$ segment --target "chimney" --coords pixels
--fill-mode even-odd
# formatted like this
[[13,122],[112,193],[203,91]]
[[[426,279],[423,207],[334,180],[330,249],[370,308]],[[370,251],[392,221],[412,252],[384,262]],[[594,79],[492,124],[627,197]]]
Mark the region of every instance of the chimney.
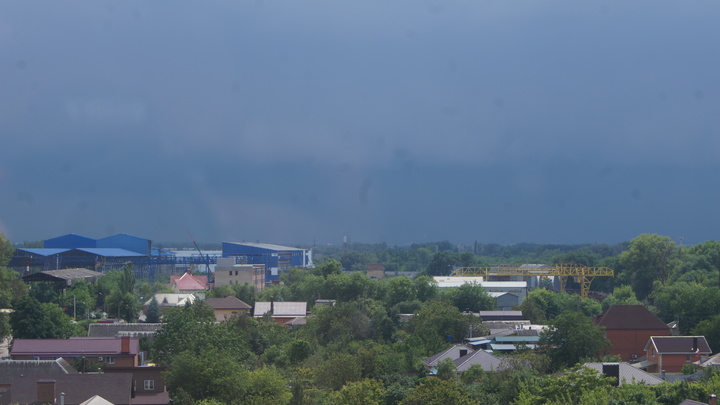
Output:
[[274,296],[272,297],[270,297],[270,314],[271,316],[274,315]]
[[605,376],[613,378],[612,385],[616,387],[619,386],[619,363],[603,363],[602,368],[602,372]]
[[459,352],[459,357],[463,357],[463,356],[467,355],[468,351],[467,349],[460,349]]
[[130,352],[130,337],[126,336],[122,336],[124,337],[121,337],[121,353],[124,354],[129,354]]
[[42,403],[49,403],[54,404],[56,399],[55,396],[55,380],[37,380],[37,402]]
[[698,337],[693,337],[693,344],[692,349],[691,351],[696,353],[698,350]]
[[717,396],[715,394],[711,394],[709,398],[709,405],[717,405]]

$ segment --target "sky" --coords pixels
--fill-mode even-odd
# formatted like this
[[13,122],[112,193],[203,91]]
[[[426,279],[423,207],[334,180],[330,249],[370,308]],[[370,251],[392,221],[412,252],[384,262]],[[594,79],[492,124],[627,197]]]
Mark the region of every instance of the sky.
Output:
[[720,3],[712,1],[607,1],[405,0],[211,1],[0,1],[0,231],[14,242],[42,240],[70,233],[100,238],[123,232],[160,242],[187,241],[189,230],[198,242],[255,241],[283,244],[340,244],[346,235],[350,241],[399,245],[446,240],[456,243],[620,243],[643,233],[659,233],[689,245],[719,238],[720,156]]

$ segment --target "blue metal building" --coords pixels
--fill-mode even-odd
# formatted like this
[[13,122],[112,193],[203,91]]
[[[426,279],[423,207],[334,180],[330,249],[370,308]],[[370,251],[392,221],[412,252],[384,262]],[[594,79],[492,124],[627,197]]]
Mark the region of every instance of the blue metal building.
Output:
[[266,281],[270,282],[279,280],[279,275],[283,272],[287,271],[292,267],[312,267],[312,251],[307,249],[297,248],[263,243],[223,242],[222,247],[222,257],[236,257],[236,263],[241,264],[261,264],[265,265],[266,271]]
[[172,257],[168,257],[168,252],[152,247],[151,240],[126,234],[120,234],[101,239],[97,239],[75,234],[69,234],[44,240],[44,248],[17,248],[9,266],[23,273],[29,273],[35,271],[64,269],[71,268],[85,268],[101,272],[105,272],[115,269],[122,269],[126,262],[132,262],[137,277],[154,279],[155,275],[167,264],[169,269],[174,269]]

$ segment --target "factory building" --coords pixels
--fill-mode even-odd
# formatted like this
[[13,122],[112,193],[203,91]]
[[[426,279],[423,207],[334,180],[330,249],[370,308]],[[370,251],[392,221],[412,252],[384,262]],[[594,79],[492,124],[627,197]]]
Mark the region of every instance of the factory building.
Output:
[[83,268],[104,273],[111,270],[121,270],[126,262],[132,263],[136,276],[140,278],[151,277],[158,273],[163,274],[170,274],[174,267],[166,264],[168,258],[172,262],[172,256],[170,252],[153,247],[150,239],[142,238],[126,234],[119,234],[104,238],[97,239],[75,234],[69,234],[48,239],[43,242],[43,248],[17,248],[9,266],[23,274],[28,274],[40,271],[57,270],[72,268]]
[[292,267],[312,267],[312,251],[307,249],[296,248],[264,243],[223,242],[222,247],[222,257],[235,257],[235,264],[252,264],[265,266],[265,282],[278,282],[280,274],[287,271]]

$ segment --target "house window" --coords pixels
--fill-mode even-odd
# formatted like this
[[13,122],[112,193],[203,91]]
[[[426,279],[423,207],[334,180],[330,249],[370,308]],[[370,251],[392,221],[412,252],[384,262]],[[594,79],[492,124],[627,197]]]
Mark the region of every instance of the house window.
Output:
[[115,358],[113,357],[107,357],[107,363],[110,364],[115,364]]
[[154,390],[154,380],[144,380],[144,390],[149,391],[150,391]]
[[686,360],[687,362],[691,361],[691,356],[690,354],[686,354]]
[[236,269],[235,273],[236,277],[238,275],[238,271]]
[[37,361],[41,360],[40,359],[40,356],[34,356],[34,360]]
[[233,270],[229,271],[229,275],[232,276],[233,271],[231,271]]

